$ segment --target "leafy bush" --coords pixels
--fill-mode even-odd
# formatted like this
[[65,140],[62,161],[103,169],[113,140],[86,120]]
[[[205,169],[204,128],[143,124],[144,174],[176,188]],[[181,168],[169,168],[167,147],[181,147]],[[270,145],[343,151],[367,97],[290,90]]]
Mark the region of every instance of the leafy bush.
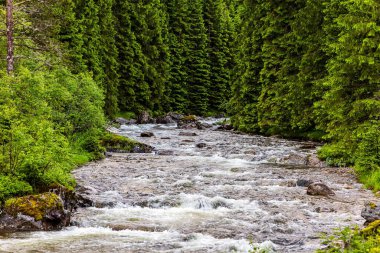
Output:
[[[99,139],[102,134],[105,121],[102,109],[103,105],[103,97],[102,93],[90,76],[81,74],[75,75],[62,68],[44,72],[31,72],[26,69],[20,69],[18,74],[14,77],[4,76],[0,80],[0,175],[6,178],[19,180],[23,184],[28,185],[26,192],[31,192],[31,185],[35,192],[52,184],[59,184],[72,189],[75,183],[69,172],[75,166],[92,158],[100,157],[104,149],[100,146]],[[19,193],[10,186],[8,190],[1,190],[0,197],[6,198]]]
[[15,196],[21,196],[32,193],[32,188],[27,182],[21,181],[16,178],[7,176],[0,175],[0,204],[4,202],[7,198]]
[[365,228],[361,230],[357,227],[353,229],[347,227],[341,230],[337,230],[331,235],[325,235],[321,238],[323,239],[322,243],[325,247],[316,251],[319,253],[359,253],[363,252],[376,253],[380,253],[380,238],[379,229],[380,221],[375,221]]

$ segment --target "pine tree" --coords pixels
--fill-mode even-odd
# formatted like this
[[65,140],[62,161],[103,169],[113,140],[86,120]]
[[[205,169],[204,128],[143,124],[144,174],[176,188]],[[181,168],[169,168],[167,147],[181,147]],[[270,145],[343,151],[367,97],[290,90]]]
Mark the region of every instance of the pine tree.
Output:
[[266,14],[263,7],[259,1],[255,0],[244,0],[238,11],[236,19],[239,21],[237,25],[236,48],[237,46],[236,66],[234,69],[233,81],[231,87],[232,97],[229,103],[229,113],[232,114],[232,122],[235,128],[245,131],[252,132],[259,132],[258,119],[258,111],[257,104],[261,91],[261,85],[259,77],[260,72],[263,66],[262,57],[262,52],[261,48],[263,44],[261,32],[263,25],[263,18]]
[[225,104],[227,100],[230,77],[230,65],[232,58],[230,46],[230,42],[232,41],[232,23],[228,9],[224,2],[221,0],[214,1],[210,0],[205,0],[204,7],[204,19],[208,37],[207,53],[209,57],[210,73],[210,85],[208,91],[209,110],[215,112],[219,112]]
[[294,82],[296,78],[292,73],[297,72],[297,61],[293,56],[297,57],[299,52],[297,46],[291,36],[291,23],[304,1],[296,0],[279,1],[260,3],[264,6],[266,14],[263,20],[262,35],[263,42],[262,51],[263,67],[260,72],[260,81],[262,88],[258,103],[258,115],[260,128],[263,133],[272,134],[284,134],[291,131],[290,117],[292,108],[297,105],[295,101],[287,100],[286,96],[290,91],[289,82]]
[[189,12],[190,32],[188,38],[188,46],[190,52],[185,62],[188,73],[188,95],[189,105],[188,109],[189,113],[200,115],[203,115],[207,113],[208,97],[207,91],[209,90],[210,84],[210,67],[208,63],[207,45],[208,43],[203,16],[203,0],[193,0],[189,5]]
[[[326,23],[324,28],[327,33],[326,51],[329,57],[327,65],[328,74],[323,83],[327,90],[322,101],[318,103],[319,110],[327,112],[327,118],[319,123],[328,132],[327,136],[333,143],[323,148],[322,155],[329,158],[332,163],[352,163],[356,160],[358,167],[367,178],[369,171],[376,172],[380,167],[380,154],[379,150],[380,136],[380,93],[380,64],[379,60],[380,54],[378,47],[380,43],[380,19],[379,15],[380,5],[377,1],[344,0],[344,1],[332,0],[326,7],[325,14],[330,22]],[[371,183],[376,185],[380,176],[378,172]]]
[[162,111],[162,104],[166,103],[165,86],[169,77],[169,49],[167,43],[166,16],[163,9],[163,6],[159,0],[146,1],[142,0],[133,3],[132,20],[132,29],[141,48],[144,59],[143,65],[144,81],[149,87],[150,94],[150,98],[146,105],[144,103],[145,108],[157,112]]
[[59,32],[58,38],[63,44],[65,51],[65,59],[68,61],[64,64],[70,66],[71,72],[78,73],[83,72],[87,70],[83,57],[83,50],[84,46],[83,35],[80,31],[80,23],[77,14],[76,7],[77,5],[75,0],[67,0],[61,8],[64,8],[66,13],[64,22]]
[[120,66],[119,71],[120,75],[119,86],[119,105],[121,110],[124,111],[138,112],[144,110],[151,97],[149,86],[145,81],[144,78],[143,66],[145,65],[145,58],[142,52],[141,46],[137,41],[136,35],[133,29],[134,24],[133,23],[132,17],[134,9],[132,3],[128,0],[121,0],[116,2],[114,9],[114,13],[117,20],[116,28],[117,26],[116,44],[119,52],[119,56],[118,58]]
[[75,52],[81,54],[85,65],[86,65],[87,69],[93,73],[94,80],[99,84],[103,81],[105,76],[104,71],[102,68],[102,60],[100,52],[101,40],[101,32],[99,22],[99,7],[94,0],[83,1],[81,0],[77,0],[76,3],[75,10],[79,24],[78,25],[78,33],[80,33],[82,37],[83,43],[81,49],[77,48],[78,52]]
[[170,76],[168,86],[170,108],[175,111],[184,113],[188,107],[189,102],[187,98],[188,90],[188,74],[187,67],[185,64],[187,58],[189,54],[188,41],[188,36],[190,28],[189,15],[190,15],[188,1],[184,0],[164,0],[164,2],[168,16],[168,22],[167,22],[169,34],[168,40],[170,52]]
[[293,64],[297,65],[298,70],[292,74],[294,79],[286,84],[290,87],[289,92],[286,96],[286,100],[293,101],[293,105],[290,114],[290,121],[293,131],[302,132],[315,131],[315,124],[316,116],[314,110],[314,103],[322,98],[323,90],[320,84],[322,79],[327,75],[326,66],[327,57],[323,49],[324,38],[326,34],[323,29],[324,17],[323,11],[324,5],[329,0],[307,0],[305,4],[296,14],[294,20],[291,24],[292,33],[289,37],[294,41],[294,46],[298,55],[292,55]]
[[105,107],[104,111],[110,118],[114,117],[118,110],[118,91],[119,75],[118,52],[115,39],[116,35],[115,22],[115,18],[113,14],[113,8],[115,0],[97,0],[97,5],[100,10],[98,14],[100,31],[100,46],[98,50],[100,57],[102,61],[101,66],[104,72],[104,77],[101,83],[105,96]]

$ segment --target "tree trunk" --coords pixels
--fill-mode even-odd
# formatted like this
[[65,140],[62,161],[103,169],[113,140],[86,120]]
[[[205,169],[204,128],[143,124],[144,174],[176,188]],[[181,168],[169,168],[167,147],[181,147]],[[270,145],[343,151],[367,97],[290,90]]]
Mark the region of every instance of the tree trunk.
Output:
[[12,74],[14,70],[14,43],[13,32],[14,28],[13,15],[13,0],[7,0],[6,3],[6,20],[7,40],[7,71],[8,75]]

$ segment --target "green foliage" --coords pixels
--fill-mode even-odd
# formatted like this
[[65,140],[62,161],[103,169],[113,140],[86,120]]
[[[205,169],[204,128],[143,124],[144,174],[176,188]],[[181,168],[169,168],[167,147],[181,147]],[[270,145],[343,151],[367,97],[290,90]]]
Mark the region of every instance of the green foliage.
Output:
[[316,251],[319,253],[358,253],[363,252],[376,253],[380,252],[380,244],[379,225],[379,221],[375,221],[367,227],[362,230],[358,229],[357,227],[353,229],[347,227],[341,230],[337,230],[331,235],[323,235],[322,239],[322,243],[325,247]]
[[[61,67],[48,73],[42,71],[32,73],[24,68],[14,77],[3,77],[0,81],[0,131],[0,175],[18,180],[26,185],[31,185],[35,191],[52,184],[60,184],[72,189],[75,184],[69,172],[76,164],[74,148],[70,144],[74,142],[76,136],[92,136],[79,145],[84,152],[101,153],[99,140],[104,124],[102,94],[92,79],[84,75],[74,75]],[[98,143],[95,148],[88,144],[92,142]],[[14,190],[15,195],[19,194]]]
[[120,72],[119,99],[121,111],[132,111],[136,113],[145,110],[149,110],[158,111],[162,110],[162,104],[166,105],[165,85],[169,78],[169,51],[167,39],[166,20],[162,4],[157,0],[153,1],[134,1],[136,2],[123,1],[117,2],[114,9],[114,14],[117,19],[117,45],[119,52]]
[[104,73],[104,77],[100,84],[103,90],[105,97],[105,101],[104,110],[106,114],[111,118],[115,116],[118,110],[118,97],[119,75],[118,50],[116,44],[116,34],[117,32],[115,26],[116,22],[116,18],[113,14],[113,8],[115,4],[115,0],[98,0],[98,5],[100,10],[98,14],[99,19],[100,33],[100,56],[102,60],[101,66]]
[[109,132],[105,132],[101,139],[101,143],[106,149],[110,151],[127,152],[131,153],[136,152],[144,152],[144,153],[152,151],[152,147],[151,147],[147,145],[130,139],[126,137],[114,134]]
[[21,196],[26,195],[32,193],[33,190],[31,186],[27,182],[19,180],[16,178],[8,176],[0,175],[0,205],[7,199],[11,197],[17,196]]
[[231,46],[233,26],[229,11],[223,0],[214,1],[210,0],[204,0],[204,22],[208,37],[207,53],[210,67],[210,72],[209,76],[210,80],[210,87],[207,92],[208,94],[208,110],[215,112],[223,111],[226,102],[229,95],[228,88],[229,90],[229,83],[231,78],[230,74],[230,66],[232,63],[232,50]]
[[123,150],[129,152],[130,152],[134,149],[132,148],[138,143],[126,137],[114,134],[107,132],[102,137],[101,142],[104,147],[107,147],[107,149],[119,150]]
[[169,35],[168,40],[170,52],[170,76],[168,85],[170,109],[180,112],[185,112],[190,101],[187,99],[188,89],[187,80],[188,82],[188,73],[186,64],[185,64],[187,57],[190,53],[188,46],[188,36],[190,28],[188,2],[184,0],[164,0],[164,2],[168,16],[168,29]]
[[380,163],[379,154],[379,126],[380,112],[379,89],[380,80],[378,74],[379,62],[375,60],[379,57],[378,45],[380,41],[379,17],[376,13],[380,6],[376,1],[331,1],[325,11],[325,15],[331,19],[331,23],[326,23],[324,28],[328,36],[325,50],[330,58],[327,63],[328,75],[323,80],[323,84],[326,91],[322,100],[316,103],[316,109],[320,116],[319,127],[327,132],[326,138],[334,143],[321,150],[323,157],[330,160],[334,163],[343,163],[347,165],[355,164],[360,177],[378,189],[380,185],[376,180]]
[[319,150],[319,155],[331,165],[342,166],[354,165],[361,179],[374,189],[380,189],[379,178],[380,155],[379,148],[380,107],[379,51],[380,35],[378,11],[380,7],[379,3],[375,1],[338,0],[308,1],[291,0],[282,2],[254,0],[244,0],[237,9],[236,26],[239,31],[236,36],[237,57],[232,86],[232,97],[229,103],[229,111],[232,115],[232,122],[235,128],[243,131],[288,137],[323,139],[329,143]]

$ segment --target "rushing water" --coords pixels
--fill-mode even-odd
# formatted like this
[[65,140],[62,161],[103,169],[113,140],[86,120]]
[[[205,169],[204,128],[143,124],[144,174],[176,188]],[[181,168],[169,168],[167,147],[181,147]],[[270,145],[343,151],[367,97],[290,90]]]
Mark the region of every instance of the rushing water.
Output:
[[[96,203],[95,207],[78,210],[73,219],[73,226],[58,232],[18,233],[0,237],[0,252],[224,252],[247,252],[255,247],[272,252],[312,252],[319,247],[319,235],[334,228],[363,223],[360,212],[365,202],[374,197],[357,182],[349,169],[324,167],[315,160],[315,149],[311,143],[291,141],[209,130],[180,130],[174,125],[140,125],[122,126],[117,132],[154,146],[156,150],[151,154],[116,154],[102,161],[90,164],[76,170],[74,174],[80,185],[84,186],[89,197]],[[324,182],[336,192],[336,197],[332,198],[310,196],[306,195],[306,188],[295,184],[300,179]],[[152,131],[156,137],[144,138],[139,137],[142,131]],[[180,132],[196,133],[198,136],[180,136]],[[205,143],[206,147],[196,147],[200,143]]]

